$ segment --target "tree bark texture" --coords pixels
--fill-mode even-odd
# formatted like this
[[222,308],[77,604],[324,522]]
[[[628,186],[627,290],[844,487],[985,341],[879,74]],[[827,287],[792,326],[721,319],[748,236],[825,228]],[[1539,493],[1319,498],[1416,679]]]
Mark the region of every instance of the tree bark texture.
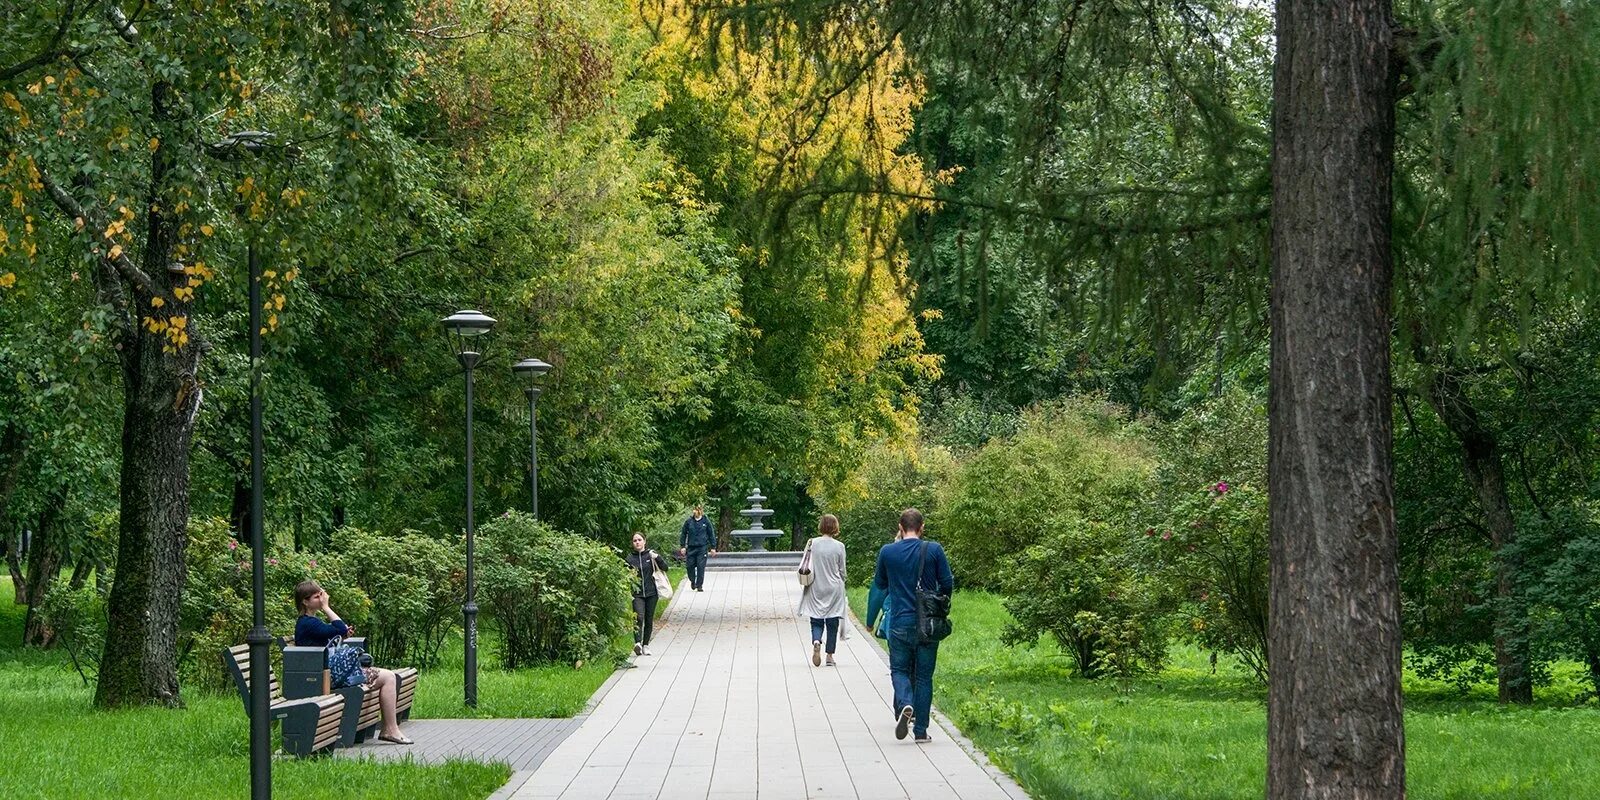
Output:
[[60,533],[57,529],[66,500],[65,492],[55,492],[50,495],[38,519],[28,554],[28,572],[26,582],[26,601],[28,606],[24,622],[23,645],[37,647],[49,647],[54,641],[55,633],[46,623],[40,608],[55,583],[63,562]]
[[1268,796],[1274,800],[1356,800],[1405,797],[1397,547],[1393,506],[1390,354],[1391,226],[1394,123],[1390,0],[1280,0],[1277,7],[1273,156],[1270,439],[1271,593],[1268,735]]
[[1461,446],[1464,474],[1478,501],[1495,555],[1497,576],[1494,641],[1496,657],[1499,701],[1505,703],[1532,704],[1532,686],[1528,668],[1530,628],[1526,610],[1518,601],[1516,593],[1517,566],[1504,555],[1503,549],[1516,540],[1516,524],[1509,498],[1498,441],[1472,405],[1459,375],[1447,368],[1434,371],[1428,382],[1428,400]]
[[[189,461],[193,423],[201,401],[196,375],[201,348],[197,341],[169,351],[166,337],[139,324],[140,302],[133,303],[132,324],[120,341],[123,372],[124,414],[120,484],[120,525],[116,569],[108,606],[108,625],[95,698],[97,707],[115,707],[156,703],[176,706],[180,701],[177,674],[177,644],[180,598],[186,579],[185,551],[189,510]],[[188,304],[170,296],[173,283],[188,277],[166,269],[173,261],[176,242],[174,224],[161,210],[173,206],[164,195],[173,165],[166,147],[152,152],[150,187],[145,205],[148,222],[142,267],[166,297],[166,307],[172,315],[189,313]],[[152,116],[158,121],[171,120],[178,111],[172,87],[159,81],[152,89]]]

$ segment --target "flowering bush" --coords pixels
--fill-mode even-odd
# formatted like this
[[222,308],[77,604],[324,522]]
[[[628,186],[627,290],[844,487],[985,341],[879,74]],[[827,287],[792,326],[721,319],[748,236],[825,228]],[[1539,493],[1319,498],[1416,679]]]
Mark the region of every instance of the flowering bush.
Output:
[[1179,594],[1185,630],[1200,645],[1235,655],[1262,680],[1267,679],[1267,622],[1269,591],[1269,513],[1266,490],[1267,418],[1261,402],[1235,391],[1203,405],[1157,432],[1161,461],[1143,535],[1147,555],[1164,583]]
[[[185,557],[188,574],[179,619],[180,677],[185,685],[232,690],[231,681],[218,665],[217,654],[224,648],[243,643],[252,624],[251,549],[233,538],[226,520],[218,518],[192,518]],[[359,628],[365,626],[371,605],[364,591],[341,576],[338,559],[292,551],[269,541],[264,564],[265,611],[268,630],[275,635],[291,638],[298,613],[293,601],[293,586],[306,579],[316,579],[329,591],[331,603],[342,617]]]

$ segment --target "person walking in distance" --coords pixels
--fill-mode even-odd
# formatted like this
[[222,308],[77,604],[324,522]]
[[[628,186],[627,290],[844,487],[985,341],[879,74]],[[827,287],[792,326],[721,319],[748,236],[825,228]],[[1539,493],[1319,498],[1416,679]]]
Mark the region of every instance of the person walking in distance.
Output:
[[824,643],[827,666],[834,666],[838,633],[847,607],[846,590],[846,548],[839,538],[839,521],[833,514],[821,516],[819,531],[822,535],[808,541],[802,564],[811,571],[812,581],[804,587],[799,608],[799,615],[809,617],[812,643],[811,659],[813,666],[822,666]]
[[716,555],[716,531],[704,514],[703,504],[697,503],[694,507],[691,515],[683,524],[680,535],[679,555],[685,559],[691,586],[694,591],[703,591],[703,586],[707,557]]
[[634,655],[651,655],[649,647],[653,631],[653,622],[660,594],[654,576],[656,569],[666,573],[668,567],[663,558],[654,551],[647,549],[644,534],[635,532],[632,537],[632,551],[624,558],[634,573],[633,598],[633,609],[636,616]]
[[924,519],[920,511],[910,508],[902,512],[898,524],[900,540],[880,548],[873,584],[886,592],[889,609],[888,641],[897,739],[904,739],[909,725],[918,743],[931,742],[928,730],[932,699],[932,682],[937,658],[938,642],[922,642],[918,629],[916,589],[919,585],[947,596],[953,591],[953,576],[945,553],[938,543],[925,541],[922,537]]

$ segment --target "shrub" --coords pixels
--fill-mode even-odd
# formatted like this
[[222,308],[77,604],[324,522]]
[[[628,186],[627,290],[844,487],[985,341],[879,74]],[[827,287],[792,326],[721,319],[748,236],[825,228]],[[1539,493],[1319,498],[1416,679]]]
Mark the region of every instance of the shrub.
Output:
[[1162,668],[1166,639],[1165,629],[1170,597],[1144,568],[1134,552],[1125,525],[1100,523],[1070,518],[1050,519],[1038,541],[1007,560],[1000,581],[1005,606],[1014,619],[1002,633],[1002,641],[1009,645],[1034,642],[1041,634],[1051,635],[1072,658],[1078,675],[1094,679],[1109,674],[1125,684],[1138,675]]
[[66,650],[73,665],[86,686],[92,684],[97,676],[106,633],[107,619],[106,605],[110,582],[104,582],[72,588],[62,584],[48,593],[39,608],[45,622],[56,635],[55,642]]
[[1269,514],[1266,487],[1267,420],[1264,405],[1242,392],[1234,391],[1198,407],[1156,432],[1161,461],[1143,530],[1147,551],[1163,581],[1182,597],[1190,635],[1202,646],[1235,654],[1264,682],[1268,671],[1266,642],[1269,589]]
[[499,652],[506,668],[589,659],[607,650],[631,624],[631,576],[615,549],[551,527],[521,512],[508,512],[480,530],[478,561],[481,597],[489,613],[488,622],[500,631]]
[[1119,408],[1091,398],[1077,398],[1028,410],[1015,437],[992,441],[959,468],[941,500],[937,537],[945,544],[960,583],[988,588],[1001,588],[1001,577],[1008,560],[1039,541],[1050,527],[1093,525],[1131,525],[1131,512],[1145,493],[1150,464],[1137,427],[1123,419]]
[[[253,622],[250,547],[233,538],[226,520],[215,518],[192,518],[185,556],[188,575],[179,611],[180,678],[185,685],[227,690],[233,686],[217,660],[221,649],[243,643]],[[293,586],[306,579],[316,579],[329,591],[331,602],[345,620],[362,629],[366,624],[371,604],[364,592],[342,575],[337,558],[295,552],[268,539],[264,568],[265,618],[270,633],[291,638],[298,613],[293,601]]]
[[371,611],[362,633],[368,638],[368,648],[378,663],[427,667],[437,663],[440,646],[460,622],[465,586],[464,542],[446,541],[407,531],[397,535],[383,535],[345,526],[336,532],[332,543],[343,575],[371,601]]
[[863,585],[872,578],[878,550],[894,538],[900,513],[907,507],[916,507],[928,516],[930,537],[938,530],[937,493],[955,470],[955,461],[947,449],[938,446],[904,447],[881,444],[868,450],[860,468],[850,482],[823,500],[822,505],[840,518],[840,537],[846,546],[848,580]]

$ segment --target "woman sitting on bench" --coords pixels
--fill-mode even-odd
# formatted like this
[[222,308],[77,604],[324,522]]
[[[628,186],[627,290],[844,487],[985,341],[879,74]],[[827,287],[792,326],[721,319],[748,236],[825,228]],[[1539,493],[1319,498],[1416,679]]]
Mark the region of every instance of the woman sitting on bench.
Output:
[[[378,689],[383,728],[378,738],[384,741],[406,745],[414,743],[399,728],[396,715],[397,697],[397,682],[393,671],[364,665],[355,660],[360,654],[355,648],[346,646],[330,649],[328,661],[333,689],[363,683]],[[327,647],[329,643],[354,634],[354,629],[342,620],[329,604],[329,596],[316,581],[306,580],[295,587],[295,601],[300,614],[293,639],[298,646]],[[327,623],[315,616],[319,612],[328,618]]]

